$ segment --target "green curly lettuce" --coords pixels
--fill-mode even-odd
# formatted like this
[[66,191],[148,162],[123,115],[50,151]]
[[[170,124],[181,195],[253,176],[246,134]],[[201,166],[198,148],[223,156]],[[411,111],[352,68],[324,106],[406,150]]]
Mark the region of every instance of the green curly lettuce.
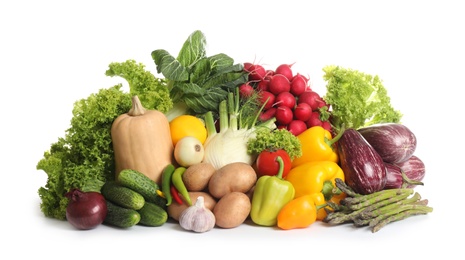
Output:
[[102,89],[86,98],[75,102],[72,112],[71,126],[67,129],[64,137],[60,137],[57,142],[53,143],[48,151],[44,152],[44,156],[36,166],[38,170],[43,170],[48,176],[45,186],[39,188],[38,193],[41,200],[40,207],[45,216],[62,220],[66,219],[66,208],[69,200],[63,195],[72,188],[78,188],[84,191],[99,191],[105,181],[114,178],[114,159],[110,132],[112,123],[116,117],[128,111],[131,107],[131,95],[121,91],[122,85],[117,85],[107,89]]
[[387,90],[383,85],[381,80],[378,76],[374,76],[354,70],[343,68],[339,66],[330,65],[323,68],[325,73],[323,77],[327,83],[326,87],[327,91],[323,98],[327,104],[331,106],[331,114],[330,121],[336,133],[344,128],[352,128],[356,129],[379,123],[399,123],[402,117],[402,113],[392,107],[390,98],[388,95]]
[[145,69],[145,65],[141,63],[138,63],[134,60],[130,59],[123,62],[114,62],[109,64],[109,68],[105,73],[106,76],[112,76],[110,77],[118,76],[123,78],[128,82],[129,86],[130,94],[138,96],[143,106],[147,109],[154,109],[164,113],[173,108],[173,104],[167,84],[166,79],[156,77],[149,71]]
[[271,130],[267,128],[258,128],[255,133],[257,134],[254,138],[250,138],[247,143],[247,152],[250,154],[258,154],[265,150],[274,150],[282,149],[286,151],[292,160],[301,156],[302,156],[302,149],[300,140],[292,133],[285,129],[275,129]]

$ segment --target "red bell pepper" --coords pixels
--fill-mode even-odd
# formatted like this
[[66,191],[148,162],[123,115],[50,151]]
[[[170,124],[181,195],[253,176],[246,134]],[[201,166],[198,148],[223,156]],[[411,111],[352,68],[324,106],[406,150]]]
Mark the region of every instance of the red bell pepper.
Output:
[[258,176],[268,175],[269,176],[274,176],[279,170],[280,166],[278,161],[276,160],[278,156],[282,158],[284,166],[282,177],[285,178],[291,169],[292,163],[291,159],[289,155],[285,150],[281,149],[277,149],[275,150],[265,150],[261,152],[258,156],[256,161],[257,171]]

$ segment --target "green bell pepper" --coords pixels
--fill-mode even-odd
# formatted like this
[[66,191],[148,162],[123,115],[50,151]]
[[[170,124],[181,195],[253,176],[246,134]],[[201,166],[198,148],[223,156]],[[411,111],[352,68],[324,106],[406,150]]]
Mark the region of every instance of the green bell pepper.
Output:
[[254,191],[252,199],[250,217],[254,223],[263,226],[273,226],[277,224],[277,217],[279,212],[283,207],[285,205],[295,197],[295,189],[291,183],[283,179],[282,175],[284,167],[284,163],[281,157],[279,155],[276,159],[280,165],[278,173],[274,176],[265,175],[260,177],[257,181]]

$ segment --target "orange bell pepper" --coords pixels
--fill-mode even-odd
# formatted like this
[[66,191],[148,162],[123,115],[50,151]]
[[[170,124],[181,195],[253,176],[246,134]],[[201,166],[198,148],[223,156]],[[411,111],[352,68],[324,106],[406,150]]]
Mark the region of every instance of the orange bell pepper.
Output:
[[[295,198],[309,194],[317,207],[324,205],[329,201],[339,204],[339,201],[347,195],[338,189],[335,183],[335,179],[339,178],[344,181],[345,179],[344,173],[338,164],[332,161],[317,161],[313,162],[307,162],[291,169],[286,178],[294,187],[295,191]],[[317,212],[317,220],[323,220],[327,214],[322,206]]]
[[309,226],[316,221],[317,217],[317,207],[314,202],[311,195],[303,195],[288,202],[279,212],[277,218],[277,226],[282,229],[287,230],[291,229],[304,228]]

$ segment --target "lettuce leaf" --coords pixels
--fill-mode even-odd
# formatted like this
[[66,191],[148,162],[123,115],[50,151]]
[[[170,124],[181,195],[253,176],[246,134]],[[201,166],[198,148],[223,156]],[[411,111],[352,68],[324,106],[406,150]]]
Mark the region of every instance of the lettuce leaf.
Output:
[[323,98],[331,108],[331,122],[336,132],[340,131],[343,127],[356,129],[379,123],[399,123],[402,117],[402,113],[393,108],[387,90],[383,85],[381,80],[377,75],[373,76],[356,70],[344,68],[337,66],[331,65],[323,68],[324,74],[323,78],[327,83],[326,87],[327,91]]

